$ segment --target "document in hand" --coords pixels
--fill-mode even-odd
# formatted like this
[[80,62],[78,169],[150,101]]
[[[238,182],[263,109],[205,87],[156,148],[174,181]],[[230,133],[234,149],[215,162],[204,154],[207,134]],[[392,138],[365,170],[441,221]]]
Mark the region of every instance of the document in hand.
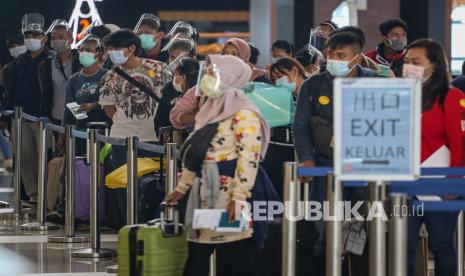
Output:
[[245,219],[245,217],[241,214],[241,220],[229,222],[228,217],[228,212],[224,209],[194,209],[193,228],[196,229],[209,229],[216,232],[243,232],[249,228],[249,221]]
[[[451,154],[449,149],[448,149],[446,145],[444,145],[435,152],[426,160],[421,164],[421,167],[430,168],[435,168],[450,167]],[[416,196],[419,200],[424,201],[442,201],[441,197],[432,195],[418,195]]]
[[80,109],[80,105],[75,102],[70,103],[66,104],[67,108],[70,110],[74,117],[78,120],[86,119],[88,118],[87,113],[81,110]]

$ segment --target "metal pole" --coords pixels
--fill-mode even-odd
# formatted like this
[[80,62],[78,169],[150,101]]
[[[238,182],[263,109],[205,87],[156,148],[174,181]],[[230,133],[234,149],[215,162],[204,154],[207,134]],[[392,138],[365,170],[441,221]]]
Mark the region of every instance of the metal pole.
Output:
[[287,203],[288,212],[283,219],[282,262],[282,276],[295,275],[296,245],[296,221],[291,221],[288,216],[293,217],[297,216],[298,206],[298,190],[301,188],[298,186],[297,169],[297,162],[286,162],[284,166],[285,173],[284,180],[284,202]]
[[[167,163],[167,169],[165,186],[165,190],[167,195],[171,194],[175,190],[177,183],[177,162],[176,155],[177,143],[165,143],[165,155]],[[167,208],[166,213],[165,211],[167,221],[173,221],[174,215],[174,208]]]
[[[386,276],[386,241],[385,237],[386,231],[386,223],[383,218],[375,215],[369,223],[369,276]],[[373,209],[373,204],[382,205],[385,199],[385,192],[386,184],[383,182],[369,182],[370,196],[370,203]]]
[[457,275],[460,276],[464,276],[464,224],[464,214],[461,210],[458,216],[457,233]]
[[37,222],[30,223],[21,225],[20,229],[27,231],[40,231],[55,230],[61,228],[56,225],[45,225],[46,209],[46,196],[47,160],[47,130],[45,127],[45,123],[41,120],[38,124],[39,128],[38,155],[38,189],[37,212]]
[[14,148],[14,197],[15,213],[20,215],[21,211],[21,152],[22,130],[22,118],[21,120],[22,107],[15,107],[14,112],[13,126],[14,134],[13,140]]
[[341,247],[342,239],[342,225],[343,217],[342,183],[339,181],[334,179],[334,176],[331,172],[327,177],[327,185],[328,189],[327,193],[329,204],[329,215],[332,219],[327,222],[327,262],[326,275],[337,276],[342,276],[342,270]]
[[52,243],[85,243],[89,242],[89,237],[79,237],[75,236],[75,227],[74,223],[75,217],[75,139],[72,134],[72,130],[74,129],[74,125],[67,125],[65,128],[66,150],[65,155],[65,171],[66,197],[65,222],[65,236],[59,236],[49,237],[48,241]]
[[90,248],[85,248],[71,253],[73,257],[84,258],[104,258],[117,256],[114,250],[100,248],[100,232],[99,209],[98,198],[100,185],[99,162],[98,158],[100,145],[97,139],[98,129],[91,129],[89,135],[89,140],[90,148],[89,152],[90,158],[90,181],[91,185],[90,194],[91,203],[90,224]]
[[133,225],[138,223],[138,192],[137,169],[137,147],[136,145],[137,137],[128,137],[126,141],[128,150],[127,153],[127,225]]
[[391,216],[389,228],[389,276],[407,276],[407,235],[408,215],[407,196],[404,194],[391,194]]
[[210,259],[210,267],[209,276],[217,276],[216,261],[216,251],[214,251],[211,256]]

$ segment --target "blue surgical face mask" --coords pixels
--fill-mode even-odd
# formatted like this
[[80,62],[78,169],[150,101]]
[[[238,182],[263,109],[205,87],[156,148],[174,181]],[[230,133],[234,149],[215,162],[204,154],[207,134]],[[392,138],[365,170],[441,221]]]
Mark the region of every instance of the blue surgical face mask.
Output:
[[35,52],[39,50],[43,47],[42,41],[41,39],[37,39],[32,38],[28,39],[25,39],[25,45],[28,51]]
[[328,59],[327,61],[326,70],[334,77],[346,77],[349,73],[351,69],[349,66],[350,61],[343,61]]
[[117,65],[121,65],[126,63],[128,61],[129,55],[127,58],[124,54],[124,50],[113,50],[109,51],[110,58],[113,64]]
[[290,82],[288,77],[286,76],[284,76],[279,79],[275,81],[276,86],[280,87],[284,87],[287,88],[293,92],[295,91],[296,87],[296,83],[294,82]]

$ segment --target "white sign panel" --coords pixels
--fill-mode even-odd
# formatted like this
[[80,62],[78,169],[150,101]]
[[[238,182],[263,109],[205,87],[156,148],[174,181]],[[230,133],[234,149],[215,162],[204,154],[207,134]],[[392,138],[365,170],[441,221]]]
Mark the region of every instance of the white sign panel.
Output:
[[421,82],[416,80],[372,78],[368,79],[336,79],[334,87],[334,106],[335,116],[334,120],[335,150],[335,174],[341,180],[380,181],[403,180],[413,180],[420,175],[421,125]]

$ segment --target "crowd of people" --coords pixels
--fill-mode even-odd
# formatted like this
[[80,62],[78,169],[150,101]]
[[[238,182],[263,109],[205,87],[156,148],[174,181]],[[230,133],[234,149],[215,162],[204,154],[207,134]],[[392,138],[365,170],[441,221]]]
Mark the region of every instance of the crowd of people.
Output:
[[[12,60],[2,68],[2,84],[5,91],[2,104],[5,110],[21,106],[24,112],[37,117],[48,117],[55,125],[74,125],[83,131],[89,122],[104,121],[111,125],[110,136],[121,138],[136,136],[143,142],[162,143],[160,129],[168,125],[191,134],[183,148],[182,175],[176,190],[165,199],[173,205],[187,196],[186,223],[189,245],[189,254],[184,275],[207,275],[211,253],[216,250],[219,275],[263,275],[279,273],[280,269],[265,269],[277,264],[264,257],[273,245],[266,237],[272,233],[256,223],[252,229],[238,233],[219,233],[205,229],[191,229],[194,209],[227,209],[230,219],[234,219],[236,203],[254,198],[283,200],[283,162],[297,160],[300,167],[333,166],[332,134],[333,114],[333,79],[338,78],[414,78],[422,81],[422,162],[445,144],[451,151],[451,167],[465,166],[465,96],[461,90],[465,85],[463,76],[452,81],[448,60],[441,44],[428,38],[407,42],[408,25],[401,19],[389,19],[379,24],[380,42],[374,50],[365,49],[365,36],[363,30],[356,26],[340,27],[330,21],[322,22],[312,30],[308,45],[297,51],[290,42],[279,40],[272,44],[269,66],[260,69],[256,65],[259,52],[253,44],[239,38],[231,38],[224,43],[220,54],[202,56],[197,53],[198,31],[188,23],[180,21],[167,33],[159,18],[152,14],[143,14],[133,30],[100,26],[92,28],[74,48],[74,39],[66,21],[56,19],[48,31],[40,14],[28,14],[23,17],[21,31],[10,31],[6,41]],[[456,275],[456,255],[453,239],[458,213],[425,212],[424,217],[409,217],[408,274],[413,276],[415,255],[420,226],[425,222],[435,262],[435,275]],[[293,124],[270,129],[257,106],[240,90],[252,81],[289,89],[294,97],[295,109]],[[310,222],[310,232],[299,231],[299,272],[303,275],[325,275],[326,249],[326,221]],[[22,125],[22,165],[29,169],[20,171],[28,205],[37,204],[38,129],[36,123],[26,122]],[[301,177],[301,181],[311,183],[310,200],[324,202],[327,194],[326,178]],[[114,170],[126,163],[126,146],[113,146],[111,162]],[[347,200],[368,200],[364,188],[354,188],[344,193]],[[11,163],[12,156],[7,137],[0,135],[0,144],[5,158]],[[65,143],[64,135],[50,136],[47,143],[63,150]],[[76,119],[68,105],[76,102],[87,115],[86,119]],[[122,208],[127,203],[124,188],[118,196],[118,205]],[[77,155],[84,154],[86,149],[84,143],[76,146]],[[8,129],[8,120],[0,117],[2,129]],[[139,156],[152,156],[149,152],[139,151]]]

